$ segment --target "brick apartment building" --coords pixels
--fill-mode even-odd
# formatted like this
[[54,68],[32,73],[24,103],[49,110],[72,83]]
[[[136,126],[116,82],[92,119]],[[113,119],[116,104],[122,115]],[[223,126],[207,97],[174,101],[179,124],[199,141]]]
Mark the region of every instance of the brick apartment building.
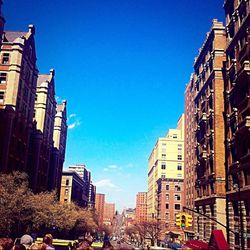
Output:
[[136,213],[135,218],[136,222],[142,222],[147,220],[147,192],[138,192],[136,196]]
[[[212,27],[208,34],[199,54],[195,60],[194,67],[194,76],[195,92],[194,96],[195,112],[195,139],[196,161],[195,168],[196,180],[195,184],[196,190],[195,206],[196,210],[213,218],[225,225],[226,221],[225,210],[226,206],[225,193],[225,179],[224,156],[224,126],[223,113],[224,109],[223,94],[224,89],[223,76],[223,62],[225,58],[226,36],[224,24],[214,19]],[[222,229],[225,233],[225,228],[201,215],[196,215],[194,219],[195,225],[195,230],[200,240],[209,241],[210,236],[213,229]]]
[[96,194],[95,209],[98,216],[98,221],[101,226],[103,223],[104,215],[105,199],[105,194],[96,193],[98,194]]
[[226,58],[225,73],[224,77],[225,83],[225,146],[226,186],[227,208],[227,227],[237,233],[233,233],[228,230],[228,241],[231,247],[235,249],[250,249],[250,238],[245,236],[250,234],[250,142],[250,2],[241,0],[225,0],[224,7],[226,18],[226,33],[227,39]]
[[[188,208],[194,209],[194,201],[196,197],[196,192],[194,183],[196,179],[195,174],[195,152],[194,121],[194,112],[195,108],[194,101],[194,80],[192,75],[189,83],[187,84],[185,92],[185,143],[184,141],[185,149],[185,166],[184,191],[185,203]],[[193,224],[191,228],[185,229],[186,234],[191,236],[194,235],[194,219]],[[189,211],[188,212],[194,218],[195,214]]]
[[103,220],[103,224],[108,225],[113,225],[113,222],[115,214],[115,203],[106,203],[105,201],[104,208],[104,213]]

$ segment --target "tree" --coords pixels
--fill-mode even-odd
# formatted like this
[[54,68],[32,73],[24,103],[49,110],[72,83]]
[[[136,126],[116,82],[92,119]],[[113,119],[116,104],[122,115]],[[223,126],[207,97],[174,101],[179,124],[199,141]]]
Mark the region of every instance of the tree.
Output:
[[38,194],[34,194],[28,187],[28,177],[26,174],[18,172],[14,172],[10,174],[0,174],[0,236],[20,237],[23,233],[31,233],[33,230],[42,235],[49,232],[65,237],[69,237],[70,234],[75,235],[93,231],[98,227],[95,221],[93,212],[86,209],[81,208],[73,203],[69,204],[60,203],[57,199],[57,196],[55,192],[42,192]]

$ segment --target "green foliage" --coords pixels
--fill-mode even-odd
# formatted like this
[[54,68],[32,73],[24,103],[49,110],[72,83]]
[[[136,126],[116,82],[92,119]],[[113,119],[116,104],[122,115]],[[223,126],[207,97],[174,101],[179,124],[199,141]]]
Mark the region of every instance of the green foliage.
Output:
[[43,192],[35,195],[28,187],[28,177],[26,174],[18,172],[14,172],[11,174],[0,174],[0,236],[20,237],[22,234],[34,231],[41,235],[55,228],[57,232],[65,237],[71,232],[71,234],[76,235],[82,233],[89,232],[96,229],[97,225],[94,219],[94,215],[91,211],[81,208],[74,204],[65,204],[59,203],[55,192]]

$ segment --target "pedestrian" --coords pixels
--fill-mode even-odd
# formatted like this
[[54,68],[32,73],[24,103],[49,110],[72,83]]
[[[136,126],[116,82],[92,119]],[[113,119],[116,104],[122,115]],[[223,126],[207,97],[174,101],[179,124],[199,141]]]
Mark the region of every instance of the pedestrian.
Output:
[[105,240],[103,244],[102,249],[107,250],[114,250],[114,248],[110,242],[109,240]]
[[83,239],[80,243],[77,249],[78,250],[93,250],[92,246],[91,248],[91,244],[87,239]]
[[52,244],[53,242],[53,238],[51,234],[46,234],[43,239],[43,243],[41,247],[41,250],[55,250],[55,249]]
[[25,246],[26,249],[29,249],[32,243],[33,243],[33,239],[30,235],[27,234],[23,235],[20,239],[20,244]]

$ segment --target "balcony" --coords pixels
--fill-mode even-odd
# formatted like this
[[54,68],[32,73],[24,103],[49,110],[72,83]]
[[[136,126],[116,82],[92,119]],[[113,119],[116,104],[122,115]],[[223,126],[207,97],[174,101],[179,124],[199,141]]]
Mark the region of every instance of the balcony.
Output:
[[245,131],[250,131],[250,116],[245,116],[247,117],[242,118],[240,122],[238,124],[238,128],[237,133],[241,134],[242,133],[247,132]]
[[242,48],[239,52],[239,55],[238,60],[240,63],[241,66],[245,60],[249,60],[250,56],[249,46],[248,42],[245,42],[244,46]]

